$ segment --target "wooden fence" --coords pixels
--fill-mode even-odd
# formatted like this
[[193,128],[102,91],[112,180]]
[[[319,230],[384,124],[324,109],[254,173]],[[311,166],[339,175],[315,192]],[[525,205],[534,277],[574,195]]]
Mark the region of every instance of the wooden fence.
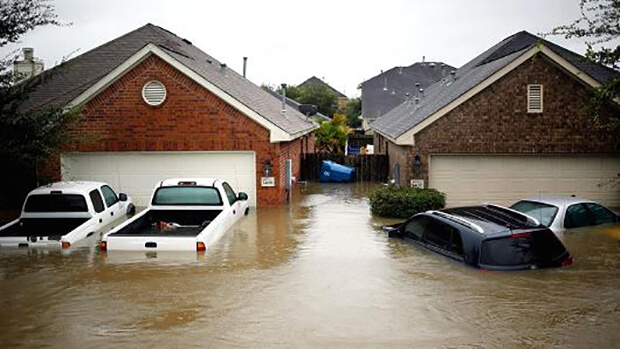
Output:
[[318,180],[320,175],[321,168],[323,160],[330,160],[339,164],[355,168],[356,172],[356,181],[368,181],[387,182],[389,173],[389,162],[388,155],[379,154],[367,155],[348,155],[340,154],[335,156],[323,153],[309,153],[303,155],[301,162],[301,180],[308,181]]

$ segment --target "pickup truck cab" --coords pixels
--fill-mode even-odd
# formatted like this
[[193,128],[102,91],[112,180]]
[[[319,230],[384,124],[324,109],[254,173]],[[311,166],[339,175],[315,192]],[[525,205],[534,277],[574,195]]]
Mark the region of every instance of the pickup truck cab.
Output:
[[67,248],[79,241],[96,233],[101,234],[114,223],[135,212],[135,208],[128,196],[123,193],[117,195],[108,184],[100,182],[72,182],[68,181],[54,183],[40,187],[30,192],[26,198],[19,218],[5,225],[0,228],[0,246],[31,247],[60,246]]
[[157,184],[154,190],[149,207],[103,236],[100,246],[103,251],[123,250],[128,251],[178,251],[182,250],[197,251],[204,251],[220,239],[243,215],[247,215],[249,211],[247,194],[241,192],[237,195],[229,184],[221,180],[208,178],[177,178],[162,181]]

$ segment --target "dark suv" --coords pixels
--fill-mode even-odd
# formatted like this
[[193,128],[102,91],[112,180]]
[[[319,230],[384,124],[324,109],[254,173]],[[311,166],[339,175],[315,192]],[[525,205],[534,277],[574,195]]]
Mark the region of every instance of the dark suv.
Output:
[[383,227],[391,237],[402,237],[421,247],[474,267],[491,270],[520,270],[547,267],[558,267],[572,264],[573,259],[565,247],[552,231],[542,225],[534,218],[508,208],[494,205],[477,206],[453,208],[440,211],[430,211],[415,215],[406,221],[396,225]]

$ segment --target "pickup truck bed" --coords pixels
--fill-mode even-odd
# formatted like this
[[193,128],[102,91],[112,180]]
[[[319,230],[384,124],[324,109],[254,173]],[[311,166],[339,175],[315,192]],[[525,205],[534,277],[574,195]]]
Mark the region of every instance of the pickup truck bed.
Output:
[[[172,210],[157,210],[151,209],[142,216],[137,219],[117,232],[110,234],[110,236],[167,236],[194,237],[204,230],[206,226],[218,216],[222,212],[219,210],[200,210],[194,211]],[[179,225],[178,227],[161,228],[171,223],[175,223]]]
[[63,235],[67,234],[88,220],[90,218],[21,218],[14,223],[8,226],[4,229],[0,230],[0,237],[11,237],[32,236],[47,237],[51,240],[59,240]]

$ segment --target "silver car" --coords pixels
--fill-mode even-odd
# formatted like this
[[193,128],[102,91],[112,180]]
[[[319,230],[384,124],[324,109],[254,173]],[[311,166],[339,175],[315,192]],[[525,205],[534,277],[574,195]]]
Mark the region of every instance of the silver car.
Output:
[[554,233],[558,234],[567,229],[572,229],[581,227],[612,223],[620,221],[620,217],[607,208],[593,201],[572,197],[541,197],[522,200],[517,202],[510,207],[513,209],[538,219],[541,224],[550,228]]

